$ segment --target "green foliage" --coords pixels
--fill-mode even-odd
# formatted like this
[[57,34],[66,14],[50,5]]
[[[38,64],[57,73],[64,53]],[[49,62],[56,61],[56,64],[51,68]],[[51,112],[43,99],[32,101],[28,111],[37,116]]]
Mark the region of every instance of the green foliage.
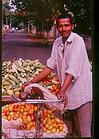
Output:
[[53,15],[55,15],[59,10],[62,6],[63,5],[61,0],[27,0],[29,1],[21,0],[16,0],[12,2],[14,3],[12,4],[16,5],[17,9],[17,11],[22,11],[20,12],[25,11],[27,14],[27,19],[28,21],[33,20],[35,20],[34,24],[35,23],[36,23],[40,31],[41,30],[46,30],[46,31],[50,30],[53,23],[52,19]]
[[[27,24],[28,21],[33,21],[33,24],[37,26],[39,30],[43,31],[44,30],[48,31],[50,30],[52,25],[53,25],[53,21],[52,18],[57,16],[64,7],[63,5],[65,5],[65,9],[68,9],[73,12],[75,16],[76,24],[77,25],[75,29],[76,31],[81,33],[90,34],[90,29],[92,26],[92,11],[93,7],[92,6],[93,4],[91,0],[26,0],[14,0],[13,3],[15,5],[16,5],[17,10],[15,11],[23,13],[25,12],[27,14],[24,16],[20,15],[20,20],[21,20],[25,23],[23,24]],[[19,18],[18,16],[17,18]]]
[[92,6],[93,4],[91,0],[65,0],[65,8],[66,8],[73,12],[74,13],[77,27],[76,28],[75,27],[76,31],[87,34],[90,34],[90,29],[92,26],[92,12],[93,8]]

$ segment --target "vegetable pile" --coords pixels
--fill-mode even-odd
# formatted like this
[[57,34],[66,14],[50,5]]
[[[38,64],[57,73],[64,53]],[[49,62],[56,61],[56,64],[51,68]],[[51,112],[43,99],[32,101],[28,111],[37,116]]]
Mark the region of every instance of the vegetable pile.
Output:
[[[6,61],[2,63],[2,96],[10,96],[13,94],[14,94],[19,97],[21,90],[21,86],[26,82],[28,82],[34,78],[32,77],[34,77],[44,69],[45,65],[44,65],[38,60],[24,60],[21,58],[17,59],[19,60]],[[21,132],[21,130],[26,131],[33,131],[33,134],[32,138],[33,138],[36,132],[37,124],[37,115],[38,105],[34,104],[28,104],[24,102],[20,102],[22,103],[18,103],[8,104],[2,107],[2,117],[3,119],[8,121],[9,123],[15,121],[17,122],[19,118],[20,119],[21,119],[23,127],[22,125],[21,129],[17,123],[18,127],[15,129]],[[60,118],[54,114],[54,110],[48,107],[44,107],[43,116],[40,117],[40,125],[42,122],[41,128],[43,125],[43,136],[48,137],[49,137],[49,134],[52,135],[51,138],[57,137],[57,133],[59,137],[61,135],[63,136],[67,134],[68,132],[68,130],[61,116],[61,118]],[[55,95],[59,91],[61,87],[60,82],[56,74],[57,73],[51,72],[51,74],[46,78],[42,80],[39,84],[50,91],[52,93]],[[11,135],[12,137],[15,132],[13,127],[11,130],[10,136]],[[7,131],[10,132],[10,128],[6,130],[5,127],[3,131],[6,135]],[[33,91],[31,96],[30,94],[30,98],[33,98]],[[17,139],[17,135],[14,135],[16,137]]]
[[[20,94],[22,84],[29,81],[36,75],[40,72],[42,71],[45,66],[46,65],[44,65],[38,60],[24,60],[21,58],[17,59],[19,60],[7,61],[3,62],[2,67],[2,96],[7,95],[11,96],[13,93],[17,96],[19,96],[19,92]],[[52,72],[46,79],[42,80],[39,84],[40,84],[46,88],[50,90],[49,91],[53,93],[54,94],[55,94],[59,91],[60,87],[60,83],[55,73]]]
[[[37,105],[29,104],[27,104],[23,102],[24,103],[18,103],[8,104],[2,107],[2,117],[7,120],[9,121],[13,120],[22,119],[22,124],[24,125],[23,129],[26,130],[35,130],[36,128],[36,120],[37,114],[36,116],[37,110]],[[44,132],[49,133],[47,134],[54,133],[64,133],[68,132],[66,131],[67,129],[64,124],[63,120],[57,117],[53,112],[53,110],[46,109],[44,108],[43,118],[42,115],[40,119],[42,121],[43,119],[43,128]]]

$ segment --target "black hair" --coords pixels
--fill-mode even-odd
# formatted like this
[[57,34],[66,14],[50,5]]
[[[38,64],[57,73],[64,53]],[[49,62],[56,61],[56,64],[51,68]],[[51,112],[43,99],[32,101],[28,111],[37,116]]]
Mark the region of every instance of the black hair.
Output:
[[57,18],[56,21],[56,25],[58,25],[58,20],[61,18],[69,18],[72,25],[73,23],[74,25],[75,21],[74,14],[72,12],[68,11],[64,11],[61,13],[60,14]]

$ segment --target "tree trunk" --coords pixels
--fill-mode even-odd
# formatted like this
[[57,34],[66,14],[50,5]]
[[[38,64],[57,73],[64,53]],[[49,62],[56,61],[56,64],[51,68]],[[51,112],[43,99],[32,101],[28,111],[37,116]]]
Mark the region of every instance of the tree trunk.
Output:
[[53,38],[56,39],[56,24],[54,24],[53,27]]
[[12,27],[12,23],[11,14],[10,17],[10,30]]
[[8,25],[8,17],[6,17],[6,25]]
[[28,33],[30,33],[30,22],[28,22]]
[[41,37],[44,37],[44,22],[42,22],[42,28],[41,33]]

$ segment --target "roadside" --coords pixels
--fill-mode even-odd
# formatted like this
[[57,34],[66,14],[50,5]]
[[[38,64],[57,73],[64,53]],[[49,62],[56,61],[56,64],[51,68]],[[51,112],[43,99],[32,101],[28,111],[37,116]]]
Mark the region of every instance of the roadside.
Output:
[[37,42],[41,43],[41,45],[45,46],[53,44],[54,40],[53,38],[42,38],[31,33],[28,33],[29,38],[32,39],[33,42]]
[[[31,33],[28,33],[29,38],[33,40],[33,42],[40,42],[41,43],[45,41],[45,44],[48,40],[49,43],[53,43],[55,39],[53,38],[41,38]],[[86,48],[89,49],[92,47],[91,44],[92,46],[91,41],[91,36],[82,35],[83,38],[85,42]]]

